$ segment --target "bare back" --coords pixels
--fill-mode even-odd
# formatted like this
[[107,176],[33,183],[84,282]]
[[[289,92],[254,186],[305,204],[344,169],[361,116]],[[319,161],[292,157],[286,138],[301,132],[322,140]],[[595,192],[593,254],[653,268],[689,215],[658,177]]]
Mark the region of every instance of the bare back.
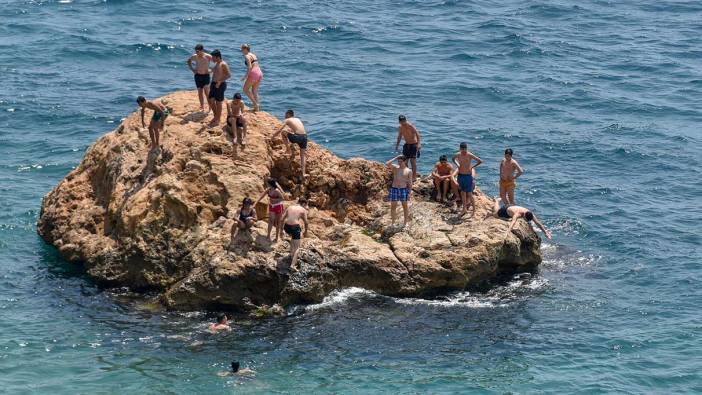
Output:
[[526,208],[521,206],[512,205],[514,206],[511,206],[507,207],[507,213],[510,217],[514,217],[516,216],[520,217],[530,211]]
[[285,119],[284,124],[295,134],[303,135],[307,133],[306,132],[304,125],[300,119],[296,117],[292,117]]
[[289,225],[299,225],[301,220],[305,219],[307,214],[307,210],[303,207],[297,204],[288,207],[287,212],[285,223]]

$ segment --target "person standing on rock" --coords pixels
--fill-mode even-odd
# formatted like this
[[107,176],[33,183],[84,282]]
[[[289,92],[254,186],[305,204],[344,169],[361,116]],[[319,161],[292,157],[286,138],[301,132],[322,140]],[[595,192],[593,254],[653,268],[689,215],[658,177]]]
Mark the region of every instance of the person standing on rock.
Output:
[[395,150],[397,152],[401,140],[404,139],[405,142],[403,146],[403,156],[410,160],[413,180],[417,178],[417,169],[416,158],[419,158],[421,146],[420,139],[420,135],[417,129],[414,125],[407,121],[405,115],[399,115],[399,124]]
[[450,186],[455,195],[457,189],[454,184],[452,174],[454,170],[452,165],[449,163],[446,155],[441,155],[438,162],[436,163],[432,172],[432,177],[437,193],[436,200],[442,203],[446,200]]
[[234,94],[231,102],[227,103],[227,127],[231,132],[233,144],[238,144],[245,145],[245,141],[247,129],[247,124],[244,116],[245,106],[242,100],[241,94],[238,92]]
[[[212,59],[211,55],[205,53],[204,48],[202,44],[197,44],[195,47],[195,54],[189,57],[186,62],[189,69],[193,72],[199,100],[200,104],[200,110],[205,111],[204,106],[205,98],[209,97],[210,72],[209,65]],[[193,62],[195,62],[195,66],[193,68]]]
[[490,213],[484,218],[486,219],[491,216],[503,219],[511,219],[510,225],[508,231],[511,232],[519,218],[523,218],[528,222],[533,221],[543,232],[549,240],[552,238],[552,234],[541,222],[532,211],[524,207],[513,205],[509,206],[501,204],[502,201],[499,197],[494,204],[492,213]]
[[[407,225],[409,218],[409,213],[408,202],[410,197],[413,181],[413,174],[406,164],[407,158],[402,155],[399,155],[386,162],[386,166],[393,172],[393,179],[392,186],[390,190],[389,199],[391,203],[391,217],[392,225],[394,226],[396,218],[397,201],[401,202],[404,215],[403,227]],[[398,165],[392,164],[397,159]]]
[[291,158],[293,154],[292,149],[292,144],[297,144],[300,149],[300,159],[302,178],[303,180],[305,177],[305,171],[306,151],[308,139],[304,125],[302,121],[294,115],[294,111],[290,109],[285,112],[285,119],[282,126],[273,135],[271,139],[275,139],[277,135],[283,132],[286,127],[292,131],[292,133],[286,131],[285,134],[289,143],[287,146],[288,152]]
[[147,101],[143,96],[139,96],[136,101],[141,109],[141,119],[142,127],[145,127],[145,122],[144,118],[146,108],[154,111],[148,127],[150,140],[150,150],[154,151],[158,149],[160,145],[160,131],[164,129],[165,120],[169,112],[168,108],[160,102],[152,101]]
[[278,241],[280,233],[280,223],[284,210],[284,194],[280,186],[274,178],[267,178],[267,187],[266,189],[259,198],[254,205],[254,207],[267,195],[269,199],[269,215],[268,222],[267,239],[271,241],[271,231],[274,226],[276,230],[275,242]]
[[241,80],[245,81],[243,88],[244,92],[252,102],[253,106],[253,111],[256,112],[260,110],[260,103],[258,93],[259,86],[263,78],[263,74],[257,57],[254,53],[250,52],[250,44],[244,44],[240,47],[244,57],[247,72]]
[[[472,207],[475,213],[475,208],[473,196],[474,186],[475,168],[481,164],[482,160],[467,150],[467,143],[461,142],[459,148],[459,152],[453,156],[453,160],[457,167],[454,173],[458,183],[461,196],[462,206],[461,216],[467,214],[468,210],[468,207]],[[474,160],[476,161],[475,165],[471,164]]]
[[208,97],[209,105],[213,112],[214,117],[209,126],[215,126],[219,124],[222,112],[222,102],[225,101],[225,91],[227,86],[226,82],[231,76],[230,69],[226,62],[223,61],[221,53],[219,50],[215,49],[211,54],[212,61],[216,64],[215,65],[212,70],[212,80]]
[[[296,265],[298,252],[301,244],[301,237],[307,237],[309,227],[308,223],[306,207],[307,203],[306,199],[302,197],[298,199],[298,203],[290,206],[286,209],[280,222],[282,225],[284,222],[283,230],[291,237],[290,248],[290,252],[291,260],[290,267],[293,271],[297,269]],[[304,222],[304,236],[302,233],[301,222]]]
[[499,183],[500,197],[505,204],[516,205],[514,194],[516,186],[516,179],[523,174],[523,170],[517,161],[513,159],[513,151],[511,148],[507,148],[504,154],[504,158],[501,162],[500,167],[500,179]]

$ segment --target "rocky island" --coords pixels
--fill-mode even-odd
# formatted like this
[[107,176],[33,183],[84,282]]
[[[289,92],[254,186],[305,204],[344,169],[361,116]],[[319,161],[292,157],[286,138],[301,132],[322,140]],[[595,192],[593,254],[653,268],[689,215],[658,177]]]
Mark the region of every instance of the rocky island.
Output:
[[[118,286],[156,294],[158,301],[168,308],[182,310],[219,309],[246,311],[261,306],[300,304],[318,302],[335,288],[360,287],[390,296],[432,296],[450,291],[479,287],[515,273],[534,270],[541,261],[539,236],[522,219],[511,233],[507,222],[493,218],[481,221],[494,202],[477,190],[475,216],[458,219],[449,207],[431,201],[431,181],[415,183],[412,206],[412,221],[403,231],[389,225],[389,204],[385,202],[391,173],[380,163],[358,158],[343,160],[311,141],[307,151],[308,177],[300,183],[298,161],[290,159],[282,142],[268,138],[281,125],[278,119],[264,112],[248,113],[248,145],[237,151],[221,128],[208,128],[195,92],[176,92],[161,98],[172,110],[161,138],[164,149],[160,155],[149,155],[149,137],[136,112],[128,116],[121,125],[89,147],[81,163],[43,199],[37,230],[43,239],[54,245],[65,260],[83,265],[89,276],[105,287]],[[280,271],[289,261],[287,240],[271,243],[266,239],[266,223],[261,219],[250,232],[239,232],[233,240],[231,231],[243,197],[256,198],[262,193],[266,176],[276,177],[287,193],[288,201],[304,195],[310,201],[310,236],[303,240],[298,263],[301,269],[290,274]],[[265,216],[266,206],[256,209]]]

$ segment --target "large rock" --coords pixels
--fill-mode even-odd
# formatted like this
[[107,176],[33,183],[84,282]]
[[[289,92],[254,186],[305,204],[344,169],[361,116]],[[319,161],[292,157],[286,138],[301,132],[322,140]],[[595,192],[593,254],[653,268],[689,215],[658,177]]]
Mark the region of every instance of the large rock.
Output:
[[[127,286],[135,290],[156,291],[165,306],[176,309],[249,309],[253,306],[317,302],[334,289],[356,286],[393,296],[417,296],[481,286],[503,276],[534,269],[540,262],[540,239],[523,220],[512,233],[507,231],[507,222],[492,218],[480,221],[493,202],[478,191],[476,216],[459,220],[450,208],[429,201],[430,182],[421,182],[415,188],[412,221],[403,232],[389,226],[389,205],[384,200],[391,174],[379,163],[360,159],[342,160],[311,141],[308,148],[308,176],[304,185],[299,183],[298,152],[292,161],[280,140],[269,140],[281,122],[265,112],[248,113],[248,146],[235,152],[230,141],[220,128],[208,128],[194,92],[177,92],[162,98],[173,111],[167,119],[162,141],[164,148],[162,155],[148,155],[148,131],[141,128],[138,112],[129,115],[119,127],[90,146],[82,162],[43,200],[37,232],[48,242],[53,244],[67,261],[83,263],[89,275],[104,286]],[[299,257],[300,270],[288,275],[279,270],[288,264],[288,242],[269,243],[266,239],[266,223],[260,220],[251,232],[242,232],[232,241],[231,232],[240,203],[246,195],[255,199],[263,192],[265,176],[276,176],[292,200],[304,194],[312,202],[310,238],[304,239]]]

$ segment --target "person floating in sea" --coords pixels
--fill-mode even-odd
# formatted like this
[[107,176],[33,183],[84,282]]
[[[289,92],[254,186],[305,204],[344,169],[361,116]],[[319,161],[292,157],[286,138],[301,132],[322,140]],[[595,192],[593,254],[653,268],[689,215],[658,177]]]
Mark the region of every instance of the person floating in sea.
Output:
[[552,234],[541,222],[532,211],[524,207],[514,205],[508,206],[502,204],[502,200],[498,198],[494,204],[492,212],[488,214],[485,218],[486,219],[492,216],[496,218],[507,219],[511,219],[510,225],[508,231],[511,232],[519,218],[523,218],[528,222],[532,221],[541,229],[548,239],[552,239]]
[[[189,69],[193,72],[195,83],[197,88],[200,105],[200,110],[204,111],[205,98],[209,97],[210,72],[209,65],[212,59],[211,55],[205,53],[204,48],[202,44],[197,44],[195,47],[195,54],[189,57],[186,62]],[[193,62],[195,62],[195,66],[193,66]]]
[[308,140],[305,128],[303,122],[298,118],[294,116],[294,111],[290,109],[285,112],[285,119],[280,129],[274,133],[271,139],[275,139],[277,135],[283,132],[286,127],[290,129],[292,133],[286,131],[285,134],[289,143],[287,147],[289,155],[292,157],[292,144],[297,144],[300,149],[300,159],[302,178],[305,179],[305,173],[306,151]]
[[516,179],[523,174],[523,170],[517,161],[513,159],[513,151],[511,148],[507,148],[504,153],[504,158],[501,162],[500,167],[500,179],[499,184],[500,196],[503,202],[508,205],[516,205],[514,194],[516,186]]
[[452,165],[449,163],[446,155],[441,155],[438,162],[436,163],[432,172],[432,176],[435,188],[436,188],[437,192],[436,200],[443,203],[446,199],[450,188],[457,195],[457,185],[454,184],[452,174],[454,170]]
[[215,65],[212,70],[212,81],[210,85],[208,99],[209,105],[213,112],[213,118],[209,126],[215,126],[219,124],[222,112],[222,102],[225,101],[225,91],[227,87],[226,81],[231,77],[230,69],[226,62],[223,61],[221,52],[216,49],[210,54]]
[[250,99],[253,105],[253,111],[255,112],[260,110],[260,104],[258,90],[260,84],[263,78],[263,75],[257,56],[250,51],[250,44],[242,44],[241,49],[244,56],[245,64],[247,68],[247,72],[241,80],[245,81],[243,88],[244,92]]
[[223,377],[233,376],[234,375],[239,376],[250,377],[254,377],[256,372],[249,368],[240,368],[240,362],[236,361],[231,361],[231,371],[218,372],[218,376]]
[[290,248],[290,252],[291,260],[290,267],[293,271],[296,270],[297,257],[301,242],[302,229],[300,221],[304,223],[304,237],[307,237],[309,227],[308,223],[306,207],[307,203],[306,199],[302,197],[298,199],[298,203],[290,206],[286,209],[280,222],[280,225],[284,223],[283,230],[291,237]]
[[160,133],[163,129],[165,124],[165,120],[169,113],[169,110],[163,103],[155,101],[147,101],[143,96],[139,96],[136,101],[141,109],[141,119],[142,127],[145,127],[145,122],[144,118],[146,108],[154,111],[148,127],[150,140],[150,150],[153,151],[158,150],[160,146]]
[[275,227],[276,231],[275,242],[278,241],[280,233],[280,222],[284,211],[284,203],[283,205],[284,195],[282,189],[275,179],[271,178],[267,178],[267,187],[266,189],[259,198],[254,205],[254,207],[267,195],[269,199],[269,213],[267,235],[268,241],[272,240],[270,235],[272,228]]
[[421,144],[420,139],[420,135],[416,127],[407,120],[405,115],[399,115],[398,119],[399,121],[398,133],[395,147],[395,151],[397,151],[401,140],[404,139],[405,142],[403,146],[403,156],[410,161],[413,180],[417,178],[417,167],[416,160],[420,155]]
[[232,232],[232,241],[241,229],[241,231],[252,229],[251,228],[257,220],[257,216],[256,211],[253,205],[253,201],[249,197],[245,197],[242,203],[242,206],[239,211],[239,215],[236,223],[233,227]]
[[212,323],[209,328],[211,332],[216,333],[223,331],[230,331],[231,329],[227,316],[224,314],[219,314],[217,317],[217,321],[216,323]]
[[244,114],[246,108],[241,98],[241,94],[237,92],[234,94],[231,102],[227,103],[227,128],[231,133],[234,144],[246,145],[247,123]]
[[[391,203],[391,217],[392,225],[394,226],[396,219],[396,215],[397,201],[401,202],[404,216],[403,227],[407,225],[409,218],[409,211],[408,202],[410,197],[413,181],[412,171],[406,166],[407,158],[402,155],[399,155],[386,162],[386,166],[393,172],[393,179],[392,186],[390,190],[389,199]],[[398,165],[392,164],[397,159]]]
[[[475,208],[473,196],[474,186],[475,168],[481,164],[482,160],[467,150],[467,143],[463,142],[459,144],[459,152],[453,156],[453,160],[457,167],[454,172],[460,191],[462,206],[461,216],[467,214],[469,206],[473,208],[473,212],[475,212]],[[476,160],[475,166],[471,163]]]

